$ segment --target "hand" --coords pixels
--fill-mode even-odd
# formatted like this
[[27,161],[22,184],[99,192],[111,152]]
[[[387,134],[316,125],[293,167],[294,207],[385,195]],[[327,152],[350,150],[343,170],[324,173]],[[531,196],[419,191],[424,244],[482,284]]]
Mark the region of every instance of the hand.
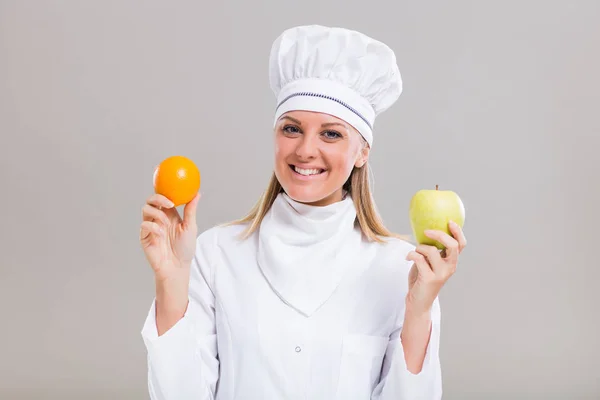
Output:
[[182,275],[178,272],[187,272],[195,252],[197,231],[196,210],[200,196],[199,192],[184,208],[184,215],[183,220],[171,201],[164,196],[157,194],[151,195],[142,209],[142,216],[143,220],[140,231],[140,241],[146,257],[155,273],[156,280],[161,282]]
[[409,287],[406,302],[407,312],[426,313],[430,311],[434,301],[443,286],[456,270],[459,255],[465,247],[467,242],[461,228],[453,222],[449,222],[449,228],[452,236],[438,230],[426,231],[425,235],[443,244],[447,248],[441,251],[434,246],[426,245],[418,245],[415,250],[408,253],[407,260],[415,261],[409,273]]

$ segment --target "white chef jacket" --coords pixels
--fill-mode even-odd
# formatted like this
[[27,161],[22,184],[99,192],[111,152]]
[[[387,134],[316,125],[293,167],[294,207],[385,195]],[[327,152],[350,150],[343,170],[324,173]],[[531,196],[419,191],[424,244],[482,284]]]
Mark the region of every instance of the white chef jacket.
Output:
[[298,203],[281,193],[258,231],[245,241],[237,238],[245,226],[215,226],[199,235],[191,272],[188,307],[183,317],[171,329],[158,337],[153,300],[141,332],[147,350],[148,386],[151,400],[257,399],[314,400],[389,400],[440,399],[442,395],[441,369],[439,357],[440,307],[437,298],[432,309],[432,330],[422,370],[416,375],[407,370],[400,338],[411,262],[406,261],[407,254],[415,246],[400,239],[390,239],[384,244],[366,241],[355,223],[355,211],[351,198],[327,207],[313,207]]

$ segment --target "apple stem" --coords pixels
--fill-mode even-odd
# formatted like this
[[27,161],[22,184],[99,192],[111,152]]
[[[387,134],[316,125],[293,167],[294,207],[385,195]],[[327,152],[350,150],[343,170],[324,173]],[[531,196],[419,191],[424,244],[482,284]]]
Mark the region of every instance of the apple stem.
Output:
[[438,190],[439,185],[436,184],[436,190]]

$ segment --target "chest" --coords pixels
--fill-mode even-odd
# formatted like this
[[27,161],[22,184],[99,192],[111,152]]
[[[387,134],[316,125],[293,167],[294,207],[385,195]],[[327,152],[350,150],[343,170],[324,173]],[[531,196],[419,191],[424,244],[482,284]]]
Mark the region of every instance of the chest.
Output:
[[[314,390],[321,394],[329,392],[330,399],[343,397],[344,390],[352,389],[367,393],[377,381],[390,336],[394,331],[399,310],[404,300],[401,271],[395,272],[376,258],[355,274],[347,274],[324,304],[310,316],[303,315],[285,302],[270,285],[260,270],[253,246],[238,246],[235,250],[227,249],[221,253],[220,263],[215,270],[213,283],[216,300],[217,329],[221,362],[227,371],[236,371],[235,376],[227,377],[241,387],[252,387],[258,382],[262,383],[255,390],[273,390],[264,395],[289,397],[289,393],[301,393],[309,398],[319,398],[316,393],[312,396],[308,391]],[[312,296],[309,290],[305,296]]]
[[[404,300],[404,295],[400,291],[402,274],[390,274],[385,265],[378,264],[377,257],[357,273],[345,276],[326,302],[311,316],[302,315],[277,294],[263,275],[250,247],[224,253],[214,277],[214,288],[217,301],[217,318],[221,320],[229,333],[231,342],[238,348],[257,357],[261,354],[278,354],[299,368],[310,359],[335,360],[339,358],[345,343],[360,352],[362,347],[379,351],[394,329],[399,310]],[[311,296],[310,289],[304,296]],[[233,258],[227,254],[237,254]]]

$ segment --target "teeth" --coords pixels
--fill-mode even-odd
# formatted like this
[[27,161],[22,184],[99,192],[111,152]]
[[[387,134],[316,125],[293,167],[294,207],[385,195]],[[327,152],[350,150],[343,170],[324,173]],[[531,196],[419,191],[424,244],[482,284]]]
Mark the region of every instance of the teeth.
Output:
[[303,175],[307,176],[314,175],[321,173],[322,170],[318,169],[302,169],[295,166],[294,167],[295,171],[300,174]]

